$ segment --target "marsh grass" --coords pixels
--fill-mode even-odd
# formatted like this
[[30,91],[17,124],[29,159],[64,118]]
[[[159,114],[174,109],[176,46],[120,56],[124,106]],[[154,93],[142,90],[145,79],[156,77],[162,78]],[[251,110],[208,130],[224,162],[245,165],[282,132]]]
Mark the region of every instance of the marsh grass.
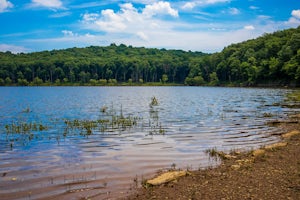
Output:
[[[143,118],[136,113],[136,116],[134,113],[126,114],[128,110],[124,110],[122,105],[120,106],[114,106],[113,102],[110,107],[103,106],[98,110],[99,112],[97,119],[56,119],[51,121],[53,126],[49,127],[42,123],[21,121],[9,123],[4,126],[6,133],[6,140],[11,142],[11,150],[14,146],[14,142],[18,142],[25,145],[33,139],[45,140],[46,139],[55,139],[59,145],[61,141],[67,137],[75,137],[80,136],[87,137],[92,135],[107,134],[116,132],[119,134],[124,133],[130,133],[132,129],[136,129],[140,128],[150,134],[148,135],[164,135],[166,131],[159,119],[159,112],[158,101],[154,96],[151,100],[149,113],[150,117],[148,122],[143,121]],[[27,113],[32,111],[29,108],[20,113]],[[119,110],[114,108],[119,107]]]
[[159,105],[157,104],[159,104],[157,99],[154,95],[151,99],[151,101],[149,105],[151,106],[149,107],[157,106]]
[[115,132],[117,131],[122,132],[137,126],[139,121],[143,118],[136,116],[129,115],[125,116],[124,117],[122,105],[119,112],[117,112],[114,108],[113,103],[110,108],[110,110],[108,107],[104,106],[100,109],[100,114],[98,119],[94,120],[82,120],[78,119],[72,120],[65,120],[65,126],[66,124],[64,136],[68,135],[70,133],[74,133],[74,131],[79,131],[80,135],[87,136],[91,135],[96,132],[98,133],[101,132],[101,133],[108,132]]
[[48,128],[48,127],[40,123],[32,122],[27,123],[25,122],[13,122],[10,124],[5,125],[6,133],[9,134],[28,134],[32,132],[41,131],[47,130]]
[[219,159],[223,160],[227,159],[226,156],[226,154],[222,151],[218,151],[216,147],[215,147],[205,150],[205,153],[209,155],[210,158]]

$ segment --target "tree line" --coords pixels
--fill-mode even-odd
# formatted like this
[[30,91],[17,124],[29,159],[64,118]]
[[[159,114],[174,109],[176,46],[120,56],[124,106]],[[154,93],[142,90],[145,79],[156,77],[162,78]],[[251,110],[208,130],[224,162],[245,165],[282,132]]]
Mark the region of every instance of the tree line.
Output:
[[72,48],[61,50],[57,50],[28,53],[22,53],[14,54],[10,52],[0,52],[0,85],[18,85],[22,86],[33,85],[93,85],[146,84],[154,83],[165,84],[210,85],[232,85],[243,86],[270,85],[299,85],[300,81],[300,27],[297,28],[278,31],[272,34],[265,34],[259,38],[228,46],[218,53],[208,54],[200,52],[183,51],[127,46],[123,44],[118,45],[112,44],[106,47],[92,46],[84,48]]

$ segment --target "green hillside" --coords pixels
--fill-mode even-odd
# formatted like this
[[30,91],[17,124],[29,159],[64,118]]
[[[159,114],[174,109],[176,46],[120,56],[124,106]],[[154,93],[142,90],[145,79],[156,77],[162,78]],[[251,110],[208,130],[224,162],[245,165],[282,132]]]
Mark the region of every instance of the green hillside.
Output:
[[207,54],[200,52],[196,52],[177,50],[170,50],[127,46],[122,44],[118,46],[114,44],[106,47],[98,47],[94,46],[83,48],[75,48],[29,53],[12,54],[11,52],[0,53],[0,85],[116,85],[125,84],[129,85],[142,84],[153,84],[153,83],[164,84],[209,85],[230,85],[245,86],[268,85],[273,86],[296,85],[300,85],[300,26],[296,29],[290,29],[276,32],[272,34],[265,34],[259,38],[228,46],[221,53]]

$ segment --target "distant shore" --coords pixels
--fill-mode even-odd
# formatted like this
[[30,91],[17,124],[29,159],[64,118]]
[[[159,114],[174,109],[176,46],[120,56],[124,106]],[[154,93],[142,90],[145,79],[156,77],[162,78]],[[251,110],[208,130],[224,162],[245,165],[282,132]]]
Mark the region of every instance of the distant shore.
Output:
[[170,86],[191,87],[225,87],[256,88],[276,88],[283,89],[281,88],[292,89],[300,89],[300,87],[295,85],[273,84],[266,84],[248,85],[241,83],[227,83],[216,85],[205,84],[201,85],[189,85],[182,83],[162,83],[158,82],[140,83],[127,83],[123,83],[93,84],[68,83],[62,84],[51,84],[45,83],[39,84],[19,85],[15,84],[7,85],[0,85],[0,87],[124,87],[149,87],[153,86],[166,87]]

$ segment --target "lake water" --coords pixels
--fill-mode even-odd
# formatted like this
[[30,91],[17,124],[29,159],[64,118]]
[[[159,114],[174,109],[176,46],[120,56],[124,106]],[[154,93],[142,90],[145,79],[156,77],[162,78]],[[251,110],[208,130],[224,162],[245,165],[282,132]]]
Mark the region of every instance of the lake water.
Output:
[[[211,87],[0,87],[0,199],[77,199],[85,197],[93,197],[101,199],[108,199],[124,195],[141,181],[154,175],[158,170],[171,168],[192,169],[197,169],[215,165],[217,161],[210,159],[204,151],[215,147],[219,150],[226,151],[237,149],[247,150],[280,140],[273,133],[280,130],[266,125],[267,121],[286,117],[292,110],[280,106],[284,101],[285,95],[292,90],[277,89],[215,88]],[[89,133],[82,127],[68,127],[67,122],[74,122],[95,121],[99,119],[111,119],[114,115],[131,119],[135,118],[136,122],[131,127],[93,127]],[[16,133],[11,131],[12,127],[30,123],[45,127],[46,129],[33,128],[27,132]],[[152,96],[157,98],[159,104],[155,106],[150,106]],[[104,105],[106,113],[102,112]]]

